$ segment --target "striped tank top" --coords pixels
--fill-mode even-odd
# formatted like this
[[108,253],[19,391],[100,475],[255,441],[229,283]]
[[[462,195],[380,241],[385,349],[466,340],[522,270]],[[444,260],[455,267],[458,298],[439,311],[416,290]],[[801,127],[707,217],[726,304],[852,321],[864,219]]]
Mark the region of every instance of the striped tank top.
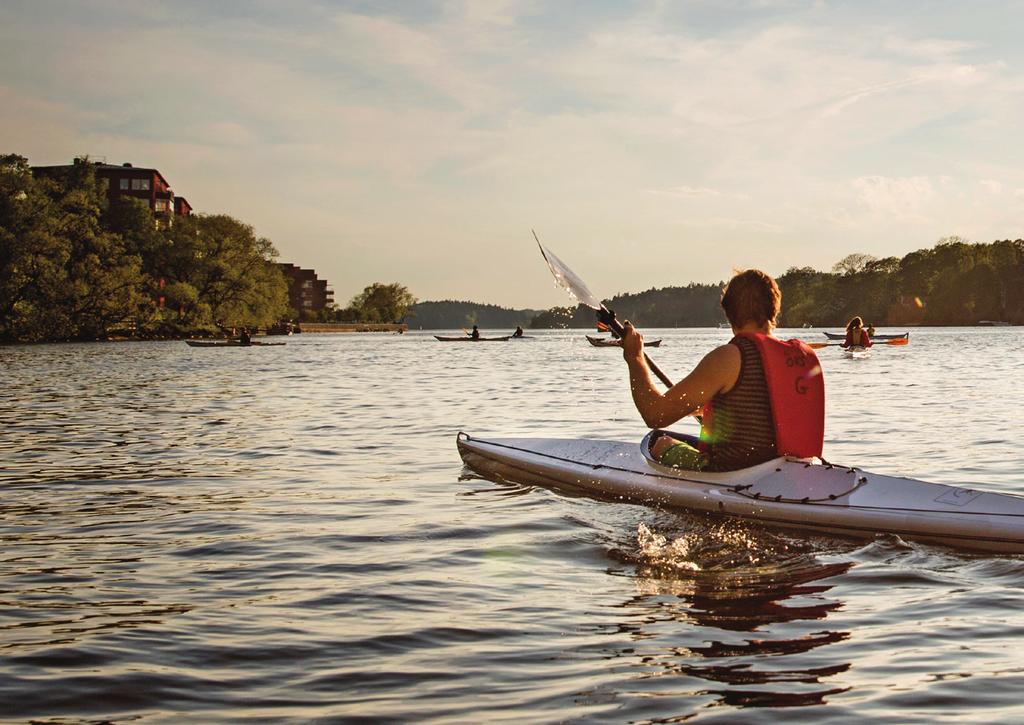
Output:
[[712,400],[713,416],[707,450],[709,461],[703,470],[714,471],[728,471],[748,467],[777,457],[777,452],[773,418],[762,360],[756,344],[751,340],[739,336],[730,342],[739,348],[741,355],[741,368],[735,386],[725,394],[718,393]]

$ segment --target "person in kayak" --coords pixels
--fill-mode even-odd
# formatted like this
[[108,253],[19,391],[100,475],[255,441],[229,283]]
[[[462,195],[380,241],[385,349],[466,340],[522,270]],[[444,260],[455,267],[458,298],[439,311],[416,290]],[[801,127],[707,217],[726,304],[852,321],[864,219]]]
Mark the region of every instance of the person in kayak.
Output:
[[480,333],[477,325],[473,325],[472,330],[470,334],[470,338],[474,340],[480,340]]
[[520,338],[524,336],[524,332],[521,326],[517,326],[516,329],[512,335],[512,337],[516,338]]
[[250,333],[246,327],[243,327],[240,334],[239,341],[242,346],[251,346],[252,342]]
[[872,344],[868,330],[864,329],[863,322],[859,316],[855,316],[849,322],[846,327],[846,336],[844,342],[840,345],[845,348],[855,347],[868,348],[872,346]]
[[700,437],[657,436],[650,452],[665,465],[694,470],[725,471],[748,467],[784,455],[803,458],[821,455],[824,436],[824,385],[821,368],[813,350],[800,340],[783,341],[771,336],[780,310],[781,294],[775,280],[761,270],[748,270],[735,274],[723,291],[721,303],[734,334],[733,340],[710,351],[686,377],[663,394],[656,388],[644,356],[643,336],[627,321],[624,326],[623,355],[628,367],[633,400],[645,423],[652,428],[662,428],[688,415],[702,414]]

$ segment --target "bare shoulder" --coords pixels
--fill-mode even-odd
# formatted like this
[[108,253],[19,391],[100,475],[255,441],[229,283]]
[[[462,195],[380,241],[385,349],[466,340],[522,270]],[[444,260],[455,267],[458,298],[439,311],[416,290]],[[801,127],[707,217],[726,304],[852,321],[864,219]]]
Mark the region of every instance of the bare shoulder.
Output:
[[741,362],[741,352],[737,346],[729,343],[726,343],[711,350],[701,361],[701,365],[708,364],[718,367],[723,366],[735,366],[737,371]]
[[742,362],[742,356],[739,348],[735,345],[727,343],[711,350],[701,361],[697,367],[703,377],[713,382],[712,389],[721,392],[728,392],[735,384],[740,374]]

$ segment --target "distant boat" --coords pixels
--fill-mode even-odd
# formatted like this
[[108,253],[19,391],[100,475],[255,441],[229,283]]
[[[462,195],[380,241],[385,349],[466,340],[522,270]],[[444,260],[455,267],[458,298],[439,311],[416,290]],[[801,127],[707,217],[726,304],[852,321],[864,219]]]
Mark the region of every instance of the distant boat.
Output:
[[[590,344],[596,347],[613,347],[611,346],[621,347],[621,340],[612,338],[600,338],[587,335],[586,337]],[[644,342],[645,347],[660,347],[662,341],[658,339],[659,340],[647,341]]]
[[981,326],[1011,326],[1012,322],[1004,321],[980,320],[977,324]]
[[230,347],[270,346],[285,346],[286,342],[267,342],[255,340],[251,341],[249,345],[245,345],[238,340],[233,339],[223,340],[197,340],[189,339],[185,341],[188,346],[208,348],[215,347],[219,348]]
[[[877,334],[871,337],[872,340],[881,341],[902,339],[909,338],[909,332],[899,334]],[[843,333],[822,332],[829,340],[845,340],[847,334]]]

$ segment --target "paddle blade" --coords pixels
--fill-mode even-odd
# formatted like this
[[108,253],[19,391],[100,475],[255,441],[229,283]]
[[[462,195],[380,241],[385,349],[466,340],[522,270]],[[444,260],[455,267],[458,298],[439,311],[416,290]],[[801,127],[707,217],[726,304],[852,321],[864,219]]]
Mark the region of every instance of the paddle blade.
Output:
[[898,338],[896,339],[884,341],[883,345],[884,344],[893,345],[905,345],[909,344],[909,338]]
[[610,327],[606,324],[599,320],[596,324],[597,331],[602,332],[610,332]]
[[584,282],[555,255],[541,244],[535,232],[533,233],[541,252],[557,284],[567,291],[570,295],[580,303],[595,310],[601,309],[602,304],[588,288]]
[[810,343],[805,343],[809,347],[813,349],[821,349],[830,346],[830,343],[808,342]]

